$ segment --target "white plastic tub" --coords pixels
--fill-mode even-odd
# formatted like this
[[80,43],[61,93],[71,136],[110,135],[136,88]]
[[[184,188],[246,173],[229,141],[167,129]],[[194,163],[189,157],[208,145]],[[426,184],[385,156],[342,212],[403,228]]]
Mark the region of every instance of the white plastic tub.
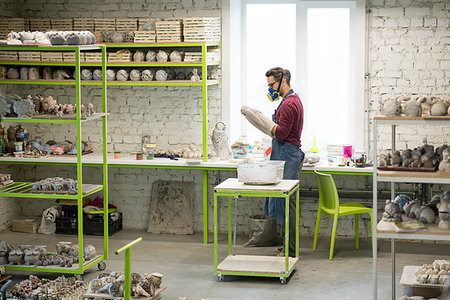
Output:
[[271,161],[246,161],[238,165],[238,181],[247,184],[276,184],[280,182],[283,177],[284,165],[285,161],[279,161],[273,160]]

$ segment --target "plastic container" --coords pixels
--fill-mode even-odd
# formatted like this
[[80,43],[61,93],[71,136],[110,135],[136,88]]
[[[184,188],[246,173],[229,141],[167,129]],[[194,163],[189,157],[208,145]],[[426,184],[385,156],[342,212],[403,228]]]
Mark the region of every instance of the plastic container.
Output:
[[116,151],[115,153],[114,151],[114,158],[116,159],[120,159],[121,157],[121,152],[120,151]]
[[143,160],[143,153],[137,153],[136,155],[136,159],[139,160]]
[[284,167],[285,161],[279,161],[273,160],[271,161],[246,161],[238,165],[238,181],[247,184],[277,184],[282,180],[283,176]]

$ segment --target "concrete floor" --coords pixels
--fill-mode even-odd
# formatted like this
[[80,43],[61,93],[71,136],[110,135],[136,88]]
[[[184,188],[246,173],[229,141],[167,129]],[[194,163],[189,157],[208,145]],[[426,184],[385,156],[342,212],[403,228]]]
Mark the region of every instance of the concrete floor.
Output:
[[[169,287],[162,293],[162,299],[178,299],[183,296],[189,299],[337,299],[372,299],[372,257],[369,240],[360,240],[360,250],[354,250],[354,239],[338,238],[336,241],[334,261],[328,261],[330,239],[320,239],[317,252],[312,252],[312,238],[300,238],[300,262],[286,285],[281,285],[278,278],[246,277],[226,276],[224,282],[218,282],[217,276],[213,274],[213,243],[202,244],[202,235],[198,234],[186,236],[151,234],[140,231],[123,230],[110,238],[110,258],[107,262],[107,271],[124,270],[123,254],[117,256],[114,251],[138,237],[143,237],[143,241],[134,247],[132,253],[132,271],[140,273],[151,272],[159,272],[164,274],[163,285]],[[412,292],[398,285],[403,265],[420,265],[424,263],[431,263],[436,259],[450,259],[450,244],[414,243],[398,243],[396,244],[397,256],[397,288],[396,299],[405,294]],[[391,275],[390,242],[379,242],[378,299],[391,299]],[[0,239],[15,244],[55,245],[56,241],[69,241],[76,242],[76,237],[68,235],[45,235],[4,232],[0,232]],[[274,255],[274,247],[254,248],[246,248],[236,246],[237,254]],[[90,243],[102,250],[103,241],[102,237],[85,236],[85,243]],[[220,236],[219,253],[219,261],[225,257],[227,251],[226,236]],[[86,272],[84,277],[86,281],[93,279],[100,272],[94,267]],[[237,243],[242,245],[248,238],[239,236]],[[14,278],[19,279],[23,277],[23,273],[13,272]],[[49,246],[52,251],[54,246]],[[54,275],[49,273],[47,277]]]

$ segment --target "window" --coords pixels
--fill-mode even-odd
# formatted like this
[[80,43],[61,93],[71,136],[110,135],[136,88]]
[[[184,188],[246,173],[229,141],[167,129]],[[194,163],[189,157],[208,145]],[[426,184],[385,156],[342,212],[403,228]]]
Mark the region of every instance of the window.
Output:
[[[265,136],[244,119],[236,123],[236,110],[242,105],[248,105],[261,111],[270,118],[280,102],[270,102],[267,98],[267,85],[265,73],[268,69],[278,66],[289,69],[292,75],[291,86],[301,99],[305,110],[305,120],[302,135],[303,150],[308,150],[311,146],[314,138],[321,149],[325,149],[327,144],[351,143],[356,147],[363,148],[363,134],[364,96],[364,63],[359,63],[357,68],[356,60],[363,61],[363,55],[358,55],[355,42],[356,28],[355,22],[357,1],[307,1],[285,0],[278,1],[264,0],[230,0],[230,15],[234,14],[232,4],[239,5],[238,13],[240,20],[239,32],[230,31],[231,52],[236,51],[230,56],[231,66],[234,60],[234,69],[242,71],[230,73],[230,84],[233,88],[230,93],[231,141],[237,140],[241,135],[247,135],[250,143]],[[238,42],[241,46],[238,53],[234,47]],[[364,5],[360,5],[362,14],[364,20]],[[236,98],[235,86],[241,92]],[[361,101],[356,101],[356,94]]]

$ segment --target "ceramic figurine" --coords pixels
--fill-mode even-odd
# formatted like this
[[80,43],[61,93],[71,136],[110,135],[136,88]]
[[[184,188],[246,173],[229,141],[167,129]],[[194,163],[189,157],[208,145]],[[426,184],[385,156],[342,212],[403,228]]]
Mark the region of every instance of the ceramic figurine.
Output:
[[58,80],[62,80],[70,78],[70,75],[64,70],[59,69],[53,72],[53,79]]
[[435,152],[438,157],[439,161],[442,161],[443,159],[443,152],[447,147],[448,149],[448,145],[445,144],[441,146],[435,149],[437,150]]
[[438,225],[439,229],[446,230],[450,230],[450,192],[446,191],[442,196],[440,202],[437,206],[439,211],[439,217],[440,221]]
[[404,206],[413,200],[408,196],[404,194],[399,194],[395,197],[394,201],[398,204],[401,211],[402,212],[404,212]]
[[94,107],[92,103],[88,103],[87,111],[87,115],[90,116],[94,115],[95,114]]
[[14,112],[16,113],[19,118],[28,117],[32,116],[34,114],[35,110],[35,106],[32,100],[27,98],[25,99],[20,100],[22,101],[15,101],[13,108]]
[[7,77],[7,68],[4,66],[0,66],[0,79],[6,79]]
[[122,69],[118,71],[116,75],[116,79],[119,81],[127,81],[129,76],[128,72],[124,69]]
[[171,62],[181,62],[182,60],[182,53],[179,51],[175,50],[171,52],[169,56]]
[[381,111],[382,115],[387,116],[399,116],[401,113],[401,101],[398,100],[398,98],[390,98],[388,99],[387,99],[381,103]]
[[396,200],[392,201],[390,200],[386,200],[385,210],[383,213],[383,221],[392,222],[400,222],[402,221],[401,210]]
[[81,70],[81,79],[84,80],[92,80],[93,76],[91,71],[88,69],[85,69]]
[[133,61],[136,62],[143,62],[145,59],[145,55],[143,51],[139,50],[137,50],[133,55]]
[[186,80],[186,75],[185,73],[180,71],[180,73],[179,71],[176,75],[176,80]]
[[43,79],[50,80],[48,79],[53,79],[53,76],[51,67],[44,67],[42,72],[43,78]]
[[151,62],[157,61],[156,60],[156,52],[152,50],[149,50],[146,54],[146,61]]
[[93,72],[93,80],[100,81],[102,80],[102,70],[100,69],[95,69]]
[[18,265],[22,264],[23,258],[23,252],[20,250],[13,250],[9,252],[9,257],[8,259],[10,264],[15,265],[17,264]]
[[427,100],[431,107],[430,110],[430,114],[433,116],[442,116],[446,115],[450,104],[450,102],[447,102],[448,99],[436,98],[432,97],[428,99]]
[[25,264],[28,265],[35,265],[38,260],[39,260],[40,254],[38,250],[32,249],[31,250],[27,250],[24,252],[24,256]]
[[394,167],[399,167],[402,163],[402,159],[399,151],[394,151],[390,159],[390,165]]
[[157,63],[158,62],[167,62],[168,60],[168,54],[167,52],[163,50],[159,50],[156,56]]
[[134,69],[130,71],[130,80],[133,81],[140,81],[141,77],[141,73],[138,69]]
[[404,206],[404,210],[407,217],[412,218],[416,218],[416,213],[418,209],[419,211],[420,205],[420,204],[418,200],[416,198],[415,200],[410,202]]
[[216,124],[211,137],[214,149],[216,153],[216,155],[220,157],[220,159],[225,160],[231,159],[233,158],[228,136],[226,132],[226,127],[225,123],[221,122],[216,123]]
[[114,81],[116,78],[116,73],[115,71],[111,69],[107,69],[106,73],[107,79],[107,81]]
[[54,100],[52,96],[47,96],[42,103],[42,107],[43,113],[47,114],[51,112],[51,111],[57,104],[56,100]]
[[10,79],[19,79],[20,77],[19,71],[15,68],[9,68],[7,72],[7,78]]
[[424,168],[432,168],[438,163],[438,159],[434,152],[428,152],[421,156],[421,161],[423,169]]
[[20,72],[20,79],[23,80],[28,80],[28,71],[29,71],[28,67],[21,67]]
[[412,150],[410,149],[406,149],[402,151],[401,156],[402,161],[401,164],[402,167],[411,167],[412,161],[413,163],[412,154]]
[[167,79],[167,74],[165,70],[158,70],[155,75],[156,82],[157,81],[166,81]]
[[142,71],[141,76],[142,81],[152,81],[154,76],[154,75],[153,71],[149,69],[146,69]]
[[439,170],[443,172],[450,172],[450,147],[446,147],[442,152],[442,160],[439,164]]
[[416,213],[416,219],[420,221],[425,224],[433,224],[436,218],[433,210],[428,206],[423,206],[419,208]]
[[40,256],[39,254],[39,259],[41,259],[45,258],[45,257],[47,253],[47,246],[45,245],[38,245],[40,246],[35,246],[34,249],[35,249],[39,252]]
[[200,78],[198,74],[198,71],[195,67],[192,71],[193,74],[192,75],[190,78],[191,81],[200,81]]

